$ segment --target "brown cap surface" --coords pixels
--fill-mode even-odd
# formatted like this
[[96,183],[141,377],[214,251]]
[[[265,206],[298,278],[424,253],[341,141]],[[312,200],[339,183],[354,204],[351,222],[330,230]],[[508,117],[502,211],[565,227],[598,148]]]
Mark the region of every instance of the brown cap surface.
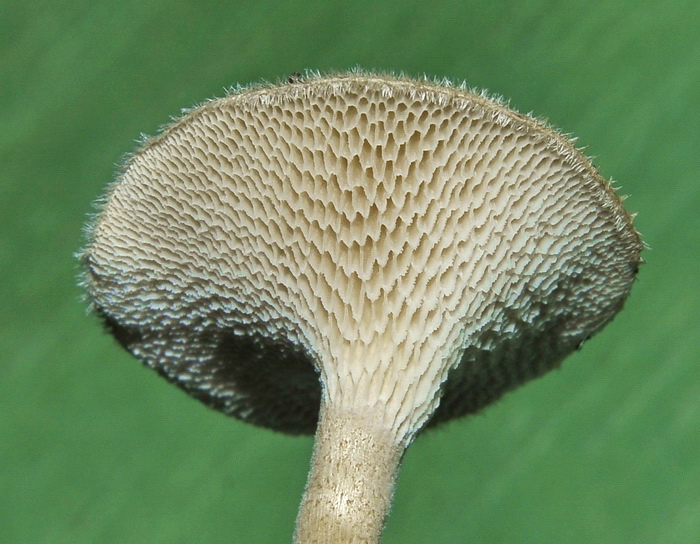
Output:
[[386,405],[384,424],[408,440],[423,426],[477,411],[507,391],[551,369],[611,319],[626,299],[640,262],[641,240],[615,193],[570,141],[543,123],[511,111],[501,103],[466,90],[432,82],[354,73],[247,89],[197,107],[133,155],[110,190],[83,255],[86,288],[96,311],[127,350],[183,389],[213,407],[252,423],[291,433],[314,433],[321,394],[343,409],[360,411],[377,403]]

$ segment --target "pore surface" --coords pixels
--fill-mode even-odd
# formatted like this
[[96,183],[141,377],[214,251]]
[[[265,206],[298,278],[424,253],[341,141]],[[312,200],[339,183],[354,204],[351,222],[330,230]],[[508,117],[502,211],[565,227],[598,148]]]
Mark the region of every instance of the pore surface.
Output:
[[[92,298],[127,349],[195,396],[242,419],[290,432],[313,432],[320,390],[311,365],[319,370],[325,397],[344,410],[364,412],[381,403],[383,424],[407,441],[428,420],[445,392],[445,406],[436,413],[436,422],[478,409],[505,391],[549,369],[612,317],[626,296],[638,262],[639,240],[617,198],[582,156],[553,131],[480,96],[427,83],[340,77],[246,91],[199,107],[137,153],[113,188],[85,255]],[[275,384],[280,373],[287,376],[282,385]],[[201,369],[214,368],[215,379]]]

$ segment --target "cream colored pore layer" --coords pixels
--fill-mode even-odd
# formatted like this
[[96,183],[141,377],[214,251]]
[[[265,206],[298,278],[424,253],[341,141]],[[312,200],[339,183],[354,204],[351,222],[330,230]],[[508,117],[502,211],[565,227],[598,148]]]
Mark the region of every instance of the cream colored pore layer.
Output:
[[[624,298],[630,284],[629,256],[638,243],[616,198],[584,159],[556,135],[479,97],[428,87],[337,79],[252,91],[206,104],[147,147],[128,165],[95,229],[91,257],[105,276],[126,276],[100,304],[125,322],[149,321],[160,327],[187,322],[200,327],[216,325],[248,334],[254,331],[296,342],[317,359],[327,399],[343,409],[362,412],[382,403],[382,424],[408,440],[437,405],[439,387],[467,344],[489,350],[510,332],[577,310],[556,332],[562,338],[583,338],[610,318],[609,300]],[[559,300],[562,282],[568,282],[565,301]],[[156,319],[150,312],[154,304],[163,311]],[[124,299],[132,300],[134,309],[125,310]]]

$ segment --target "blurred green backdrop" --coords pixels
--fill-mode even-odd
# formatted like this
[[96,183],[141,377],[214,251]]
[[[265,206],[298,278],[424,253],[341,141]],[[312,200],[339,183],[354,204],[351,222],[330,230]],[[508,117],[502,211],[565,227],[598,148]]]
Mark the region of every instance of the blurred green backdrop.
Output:
[[453,423],[418,439],[406,456],[385,543],[700,543],[700,183],[700,2],[687,0],[664,3],[643,0],[399,1],[232,1],[96,0],[9,2],[0,3],[0,541],[10,543],[274,543],[289,542],[311,452],[311,439],[286,437],[230,420],[199,405],[124,354],[86,313],[74,280],[84,218],[141,132],[152,134],[174,114],[237,83],[279,78],[305,68],[336,70],[357,66],[452,78],[505,95],[520,111],[532,111],[579,137],[603,172],[619,184],[651,250],[623,313],[558,371],[513,394],[478,417]]

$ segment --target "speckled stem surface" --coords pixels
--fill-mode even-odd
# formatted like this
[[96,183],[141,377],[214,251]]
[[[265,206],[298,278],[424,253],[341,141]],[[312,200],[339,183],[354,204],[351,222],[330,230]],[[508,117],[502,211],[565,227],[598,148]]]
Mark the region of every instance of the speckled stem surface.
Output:
[[294,544],[374,544],[380,542],[385,520],[390,508],[397,474],[403,450],[392,432],[379,428],[380,418],[372,418],[371,414],[343,413],[327,405],[322,407],[309,477],[298,515]]

